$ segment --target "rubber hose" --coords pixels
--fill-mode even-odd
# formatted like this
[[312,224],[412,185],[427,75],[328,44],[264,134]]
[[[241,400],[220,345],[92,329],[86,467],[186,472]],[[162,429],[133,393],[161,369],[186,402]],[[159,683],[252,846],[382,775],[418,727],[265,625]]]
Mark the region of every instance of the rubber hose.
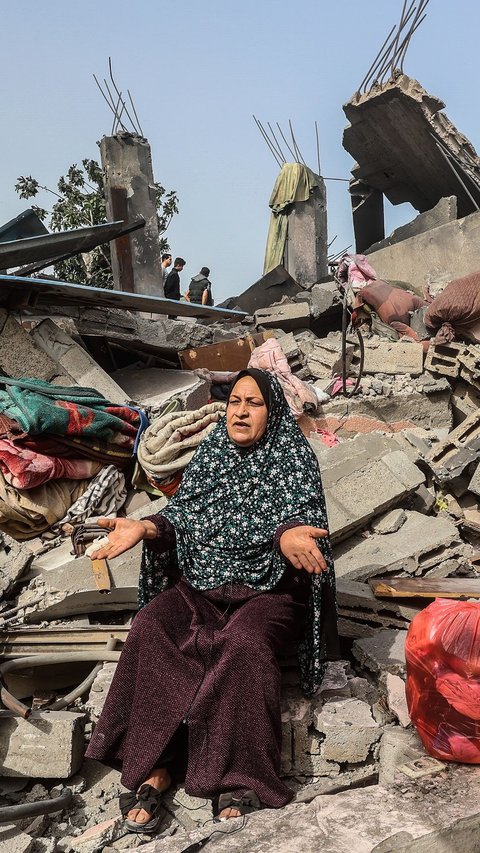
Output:
[[59,797],[10,806],[0,806],[0,824],[5,823],[11,823],[21,819],[60,811],[69,806],[72,800],[73,795],[70,789],[66,788]]

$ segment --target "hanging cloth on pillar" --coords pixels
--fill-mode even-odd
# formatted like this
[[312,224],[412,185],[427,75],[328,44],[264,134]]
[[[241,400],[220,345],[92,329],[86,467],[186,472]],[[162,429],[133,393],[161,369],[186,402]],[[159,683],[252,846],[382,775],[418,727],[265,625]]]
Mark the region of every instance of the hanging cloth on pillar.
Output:
[[267,240],[263,275],[282,263],[285,250],[288,228],[288,218],[292,205],[297,202],[306,202],[309,198],[313,187],[318,185],[318,180],[314,173],[307,167],[299,163],[286,163],[282,167],[274,186],[269,202],[272,212]]

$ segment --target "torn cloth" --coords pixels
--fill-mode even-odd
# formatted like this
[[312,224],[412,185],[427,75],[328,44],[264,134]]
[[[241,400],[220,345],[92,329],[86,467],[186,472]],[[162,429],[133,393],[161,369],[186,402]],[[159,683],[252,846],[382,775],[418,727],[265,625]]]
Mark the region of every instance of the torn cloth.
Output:
[[292,374],[288,361],[281,347],[281,343],[276,338],[270,338],[260,346],[254,349],[247,367],[261,369],[276,376],[282,388],[289,406],[295,418],[299,418],[305,413],[314,414],[318,407],[319,399],[313,388]]
[[308,201],[314,186],[318,186],[318,179],[309,168],[299,163],[288,163],[283,165],[275,183],[269,202],[272,212],[267,240],[263,274],[265,275],[281,263],[284,255],[288,229],[288,216],[294,203]]
[[89,479],[97,474],[101,467],[101,462],[85,459],[61,458],[54,455],[48,455],[36,452],[24,447],[19,443],[0,438],[0,468],[5,478],[6,482],[18,489],[31,489],[48,481],[58,479]]

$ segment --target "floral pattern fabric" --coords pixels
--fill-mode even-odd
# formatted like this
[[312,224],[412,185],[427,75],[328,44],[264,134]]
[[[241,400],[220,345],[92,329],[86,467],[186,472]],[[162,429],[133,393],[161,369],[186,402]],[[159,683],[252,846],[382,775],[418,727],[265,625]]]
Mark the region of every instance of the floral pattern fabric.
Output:
[[[280,526],[292,522],[328,529],[324,497],[317,458],[295,421],[277,379],[266,373],[272,390],[271,401],[266,431],[258,443],[248,448],[236,446],[228,436],[225,418],[221,421],[200,446],[185,472],[180,488],[161,514],[175,528],[178,568],[191,586],[200,591],[215,589],[229,583],[246,585],[257,591],[273,590],[286,570],[287,562],[275,544],[275,533]],[[326,666],[327,644],[323,623],[326,601],[335,609],[335,580],[331,546],[328,537],[317,541],[327,563],[327,571],[312,576],[308,619],[299,654],[303,691],[311,696],[321,683]],[[176,569],[174,552],[161,554],[154,548],[145,546],[140,579],[139,602],[141,607],[169,585],[169,575]]]

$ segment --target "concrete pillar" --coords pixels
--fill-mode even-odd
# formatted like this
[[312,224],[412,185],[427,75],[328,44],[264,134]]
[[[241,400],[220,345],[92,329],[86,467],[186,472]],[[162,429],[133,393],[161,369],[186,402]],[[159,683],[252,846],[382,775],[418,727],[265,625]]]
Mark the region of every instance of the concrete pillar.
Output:
[[312,286],[328,273],[327,262],[327,227],[326,194],[324,180],[319,176],[315,176],[318,183],[313,189],[309,199],[305,202],[295,203],[288,217],[288,228],[284,264],[289,273],[300,286]]
[[375,243],[383,240],[385,236],[384,210],[383,194],[380,190],[370,187],[361,181],[351,179],[349,189],[351,198],[353,222],[355,241],[355,251],[362,254]]
[[120,133],[110,137],[103,137],[100,143],[101,160],[104,173],[107,214],[109,219],[130,222],[142,217],[147,221],[144,228],[122,237],[112,243],[112,265],[115,289],[146,295],[162,296],[161,256],[159,242],[154,182],[150,145],[143,137],[128,133]]

